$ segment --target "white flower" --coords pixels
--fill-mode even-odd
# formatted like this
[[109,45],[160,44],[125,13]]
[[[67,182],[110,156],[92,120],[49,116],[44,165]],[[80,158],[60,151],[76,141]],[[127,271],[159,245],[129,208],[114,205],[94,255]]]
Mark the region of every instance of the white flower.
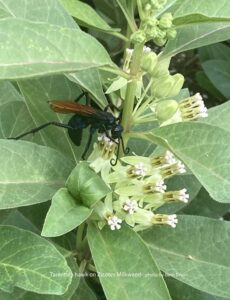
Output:
[[185,203],[188,203],[189,195],[188,193],[187,195],[187,189],[183,188],[185,189],[183,189],[179,191],[178,192],[178,200],[179,200]]
[[139,176],[145,176],[146,174],[146,169],[143,163],[138,163],[140,164],[135,165],[133,170],[132,171],[133,174]]
[[161,176],[164,178],[170,177],[174,175],[186,173],[186,168],[184,164],[180,161],[178,160],[177,162],[171,165],[169,165],[160,169]]
[[164,193],[167,188],[167,186],[165,185],[163,180],[159,180],[156,184],[154,190],[157,192]]
[[164,156],[165,162],[168,164],[172,164],[176,162],[176,159],[172,152],[171,152],[167,150]]
[[111,216],[109,217],[107,222],[110,227],[111,231],[112,230],[118,229],[118,231],[121,227],[122,220],[120,219],[116,216]]
[[180,161],[179,161],[175,164],[177,173],[181,174],[186,173],[186,169],[184,164]]
[[189,98],[180,101],[179,106],[181,113],[181,115],[184,121],[190,121],[196,119],[200,117],[207,117],[208,115],[207,111],[208,111],[200,94],[198,93],[195,94],[195,95]]
[[126,54],[127,56],[131,56],[133,53],[134,49],[126,48]]
[[136,201],[132,200],[126,200],[123,205],[123,210],[129,212],[127,213],[132,214],[137,211],[138,205]]
[[151,52],[151,48],[146,46],[144,46],[143,51],[144,53],[148,53]]
[[168,215],[168,221],[167,219],[166,223],[173,228],[175,228],[177,223],[178,223],[178,220],[176,214],[172,214],[174,215]]
[[159,214],[155,214],[152,219],[152,223],[154,224],[158,224],[163,225],[165,224],[170,226],[174,228],[175,228],[177,223],[178,223],[178,220],[176,214],[168,215]]

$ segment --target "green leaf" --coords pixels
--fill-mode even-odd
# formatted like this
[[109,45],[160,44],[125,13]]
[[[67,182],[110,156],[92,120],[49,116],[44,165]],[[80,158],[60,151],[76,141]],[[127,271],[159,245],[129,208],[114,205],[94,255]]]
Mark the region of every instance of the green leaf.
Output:
[[[52,100],[75,100],[82,91],[79,90],[78,86],[70,81],[63,75],[59,75],[57,76],[51,76],[38,79],[19,81],[18,84],[21,92],[24,96],[27,109],[27,113],[33,121],[29,128],[27,130],[34,128],[51,121],[55,121],[67,124],[71,115],[57,114],[51,109],[48,102]],[[54,126],[49,126],[33,135],[29,135],[24,138],[29,139],[51,147],[57,149],[65,155],[74,161],[77,162],[82,152],[82,150],[71,142],[66,129]],[[17,136],[12,134],[11,136]],[[23,133],[24,131],[19,132]]]
[[19,19],[29,20],[34,22],[38,21],[40,22],[47,23],[64,27],[77,28],[78,26],[74,21],[68,14],[58,0],[53,0],[46,1],[42,0],[25,0],[21,1],[1,0],[0,11],[3,12],[3,16]]
[[86,220],[90,215],[93,211],[86,207],[79,204],[76,199],[73,198],[66,188],[61,188],[63,189],[58,190],[54,196],[53,195],[51,206],[47,214],[43,228],[42,235],[48,237],[53,237],[57,236],[62,235],[72,230],[78,226]]
[[196,289],[192,288],[192,287],[181,282],[170,277],[166,277],[165,279],[170,292],[170,294],[173,300],[227,300],[227,298],[219,297],[208,294]]
[[173,56],[178,53],[203,46],[215,43],[229,39],[230,17],[230,11],[228,3],[228,0],[221,0],[217,2],[216,0],[211,0],[207,2],[206,0],[177,0],[168,2],[165,10],[172,11],[174,16],[173,22],[177,27],[177,36],[175,39],[168,42],[164,50],[164,56]]
[[212,108],[208,110],[208,118],[203,119],[202,122],[203,123],[204,123],[216,126],[230,132],[230,124],[229,120],[230,116],[230,101],[227,102]]
[[[76,289],[79,285],[79,277],[77,276],[72,276],[72,281],[65,293],[62,295],[56,295],[40,294],[24,290],[18,288],[14,288],[14,291],[11,293],[5,293],[0,291],[0,298],[6,300],[22,300],[20,299],[27,300],[63,300],[72,299],[72,297]],[[68,257],[66,260],[73,274],[77,275],[79,273],[79,269],[76,263],[76,261],[74,257]],[[68,251],[64,250],[63,248],[59,248],[63,256],[67,256],[69,255]],[[67,273],[70,277],[71,273]],[[67,274],[64,275],[67,276]]]
[[97,300],[97,297],[91,289],[87,284],[85,280],[82,278],[81,277],[80,283],[77,290],[76,289],[74,296],[76,296],[72,298],[72,300],[76,299],[77,300]]
[[[0,49],[0,63],[2,71],[0,75],[0,79],[15,79],[32,77],[65,72],[75,72],[75,71],[98,67],[111,64],[111,61],[107,53],[97,40],[80,30],[66,27],[62,27],[48,23],[44,24],[40,22],[35,22],[14,18],[16,19],[4,19],[0,20],[0,39],[4,41]],[[24,45],[20,48],[18,45]]]
[[220,218],[227,213],[230,209],[230,204],[220,203],[213,200],[208,193],[203,187],[198,194],[195,199],[194,199],[185,207],[179,212],[183,214],[196,215],[204,216],[212,218]]
[[109,32],[113,31],[117,31],[117,29],[114,29],[109,26],[97,13],[92,7],[87,4],[80,1],[70,0],[61,0],[61,1],[66,9],[73,17],[77,19],[79,24],[83,26],[96,28],[97,29]]
[[[0,288],[6,292],[12,292],[14,287],[19,287],[26,290],[44,294],[52,294],[61,295],[66,291],[71,282],[72,278],[71,271],[64,258],[51,243],[28,231],[23,230],[10,226],[0,226],[0,233],[1,247],[0,252],[1,256],[0,265],[1,270],[0,275]],[[69,274],[69,276],[58,276],[58,274]]]
[[69,192],[73,197],[79,201],[85,206],[90,208],[107,195],[110,191],[110,190],[103,180],[89,167],[87,163],[81,161],[75,168],[70,175],[66,183],[66,186]]
[[212,198],[220,202],[229,203],[230,183],[230,175],[229,171],[230,159],[230,133],[227,131],[214,125],[206,124],[199,122],[180,123],[155,129],[152,133],[146,134],[149,139],[162,145],[169,148],[174,153],[184,162],[205,188],[210,194]]
[[223,20],[229,21],[230,15],[230,9],[228,9],[228,0],[219,0],[218,2],[214,0],[208,0],[210,1],[202,0],[199,1],[195,0],[183,0],[176,10],[174,12],[174,21],[173,21],[175,25],[182,25],[189,24],[190,22],[194,23],[203,22],[213,22]]
[[107,100],[104,94],[101,81],[98,70],[94,69],[89,69],[91,70],[85,70],[79,71],[75,73],[71,73],[66,75],[68,79],[76,83],[91,94],[91,95],[95,97],[95,102],[97,103],[99,107],[103,109],[107,104]]
[[0,140],[0,163],[1,167],[0,198],[0,205],[1,209],[11,208],[16,207],[29,205],[49,200],[56,191],[58,189],[63,186],[65,181],[71,170],[72,166],[70,161],[57,151],[50,148],[23,141],[18,141]]
[[223,297],[229,297],[230,291],[230,262],[227,253],[229,253],[230,243],[229,234],[230,236],[230,226],[229,222],[219,221],[203,217],[187,216],[180,216],[178,226],[174,229],[170,228],[166,226],[160,227],[155,226],[141,233],[142,237],[147,244],[161,270],[167,274],[199,290],[215,295]]
[[29,130],[29,126],[33,123],[32,119],[29,115],[26,108],[23,97],[18,91],[13,84],[8,81],[1,81],[0,84],[0,128],[1,126],[0,137],[3,138],[7,138],[11,136],[16,136],[25,131]]
[[177,29],[177,37],[174,39],[169,41],[166,46],[164,50],[162,55],[162,59],[168,57],[172,57],[181,52],[219,42],[229,39],[230,21],[228,22],[219,22],[205,23],[201,23],[186,25],[185,27],[181,27]]
[[222,102],[223,96],[215,87],[208,78],[204,71],[200,71],[196,72],[195,78],[200,87],[204,90],[209,92],[216,101]]
[[230,48],[222,43],[218,43],[218,44],[211,45],[204,47],[203,47],[198,50],[199,58],[202,61],[200,62],[205,62],[205,61],[214,59],[227,60],[225,61],[229,60],[230,52]]
[[114,299],[134,299],[151,299],[164,300],[171,299],[162,277],[155,263],[146,246],[136,233],[127,227],[123,227],[120,231],[111,231],[108,227],[104,227],[101,231],[91,224],[88,229],[87,235],[94,262],[107,299],[113,300]]
[[203,63],[202,62],[202,66],[207,76],[213,84],[226,98],[230,98],[230,89],[229,85],[230,75],[230,61],[226,61],[217,59],[215,60],[210,60]]

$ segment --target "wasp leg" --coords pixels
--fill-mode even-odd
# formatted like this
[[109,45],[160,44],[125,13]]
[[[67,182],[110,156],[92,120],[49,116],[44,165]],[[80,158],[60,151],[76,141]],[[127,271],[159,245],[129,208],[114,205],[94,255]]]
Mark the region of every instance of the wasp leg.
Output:
[[92,141],[92,137],[96,130],[94,127],[91,127],[90,130],[89,137],[85,147],[84,151],[82,155],[82,159],[85,160],[85,156],[87,153],[89,149],[90,145]]
[[34,128],[33,129],[18,136],[13,138],[7,138],[9,139],[13,139],[17,140],[22,138],[27,135],[36,133],[37,132],[51,125],[64,128],[69,129],[75,129],[70,126],[66,124],[60,123],[53,121],[46,123],[38,127]]

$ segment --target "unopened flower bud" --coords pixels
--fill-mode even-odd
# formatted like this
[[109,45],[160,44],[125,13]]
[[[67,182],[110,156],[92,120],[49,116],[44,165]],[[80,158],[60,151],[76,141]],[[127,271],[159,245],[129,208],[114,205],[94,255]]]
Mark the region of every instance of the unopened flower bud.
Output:
[[159,2],[161,1],[155,0],[150,0],[150,2],[153,10],[154,9],[158,9],[162,7],[161,3]]
[[159,54],[158,57],[157,63],[155,67],[151,73],[150,75],[153,77],[161,77],[168,76],[169,74],[169,70],[168,72],[170,62],[170,58],[168,58],[161,60]]
[[183,75],[179,74],[172,75],[174,76],[169,75],[162,78],[159,78],[152,83],[151,89],[152,95],[153,95],[158,98],[174,97],[175,96],[179,93],[182,87],[184,82],[184,78]]
[[167,29],[166,34],[167,39],[174,39],[176,37],[177,33],[176,29],[172,28],[168,28],[170,29]]
[[142,57],[141,66],[141,67],[144,71],[148,73],[152,72],[157,63],[157,56],[154,52],[150,52],[148,53],[144,53]]
[[159,102],[156,106],[155,109],[156,116],[158,120],[160,123],[168,120],[174,115],[177,110],[179,106],[178,102],[174,100],[167,100]]
[[172,24],[173,18],[171,13],[166,13],[162,15],[159,22],[159,27],[163,29],[167,29],[171,28]]
[[139,44],[144,43],[146,39],[146,36],[144,32],[145,31],[139,30],[135,32],[131,35],[131,42],[134,44]]

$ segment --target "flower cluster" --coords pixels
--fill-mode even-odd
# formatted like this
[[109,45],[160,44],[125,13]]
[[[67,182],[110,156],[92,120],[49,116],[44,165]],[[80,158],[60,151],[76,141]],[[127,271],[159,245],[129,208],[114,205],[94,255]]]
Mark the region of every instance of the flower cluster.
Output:
[[114,186],[114,190],[117,200],[113,202],[114,195],[107,198],[105,202],[102,215],[111,229],[111,230],[120,229],[122,221],[133,227],[136,231],[148,228],[154,224],[165,224],[175,228],[177,221],[176,215],[171,215],[155,214],[154,211],[158,208],[166,203],[171,203],[180,202],[187,203],[189,196],[185,188],[175,191],[168,191],[167,189],[166,180],[172,176],[185,173],[185,167],[181,161],[177,160],[173,154],[167,150],[164,154],[148,158],[147,157],[133,156],[125,157],[121,159],[125,165],[119,164],[114,168],[113,172],[108,175],[106,183]]

